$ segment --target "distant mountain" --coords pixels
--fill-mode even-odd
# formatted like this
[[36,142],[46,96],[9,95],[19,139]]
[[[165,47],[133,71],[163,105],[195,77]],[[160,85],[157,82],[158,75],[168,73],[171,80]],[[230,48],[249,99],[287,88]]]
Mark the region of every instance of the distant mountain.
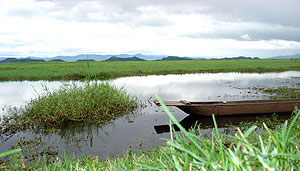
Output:
[[92,62],[96,60],[90,59],[80,59],[75,62],[89,61]]
[[[132,55],[130,54],[129,54],[109,55],[111,54],[106,55],[88,54],[84,54],[72,56],[64,56],[46,57],[33,57],[35,56],[16,58],[17,59],[28,59],[28,58],[37,60],[52,61],[56,61],[60,60],[68,62],[76,61],[81,60],[87,60],[85,59],[99,61],[104,61],[108,59],[113,56],[115,57],[122,58],[130,58],[134,56],[141,59],[146,60],[157,60],[167,56],[165,55],[148,55],[138,54],[140,53]],[[8,58],[2,57],[0,57],[0,62]],[[123,60],[126,61],[127,59]],[[136,59],[131,59],[134,60]],[[138,60],[137,58],[136,60]],[[122,61],[121,59],[120,61]]]
[[204,60],[209,58],[195,57],[197,58],[193,58],[193,60]]
[[107,59],[112,55],[104,55],[88,54],[80,54],[82,55],[70,56],[58,56],[51,58],[54,59],[61,59],[68,62],[76,61],[80,60],[84,60],[89,59],[87,60],[102,61]]
[[217,58],[211,58],[209,59],[218,60],[228,60],[241,59],[241,60],[244,59],[261,59],[258,57],[251,57],[239,56],[237,57],[231,57]]
[[192,58],[184,57],[170,56],[160,59],[163,61],[168,60],[194,60]]
[[33,62],[45,62],[45,60],[37,59],[23,58],[17,59],[19,58],[7,58],[1,61],[0,62],[1,63],[18,63]]
[[277,56],[271,57],[268,59],[299,59],[300,58],[300,54],[296,54],[294,55]]
[[[161,59],[165,57],[167,57],[167,55],[145,55],[138,53],[139,54],[129,55],[126,57],[134,56],[142,59],[149,60],[156,60]],[[117,57],[121,57],[123,56],[114,55]]]
[[135,56],[133,57],[122,58],[120,57],[113,56],[108,59],[104,61],[147,61],[144,59],[142,59]]
[[[82,60],[87,61],[85,60],[104,61],[129,61],[150,60],[190,60],[211,59],[261,59],[257,57],[249,57],[241,56],[235,57],[213,58],[205,58],[201,57],[197,58],[196,57],[192,58],[186,57],[171,56],[163,55],[145,55],[138,53],[133,55],[131,54],[125,54],[113,55],[109,54],[105,55],[91,54],[83,54],[72,56],[62,56],[48,57],[42,58],[44,57],[36,57],[32,56],[19,58],[12,58],[0,57],[0,63],[6,63],[27,62],[34,62],[55,61],[64,61],[68,62]],[[300,54],[296,54],[294,55],[276,56],[265,59],[298,59],[300,58]],[[132,57],[137,57],[135,58]]]
[[76,61],[82,59],[92,59],[96,61],[104,61],[108,59],[113,56],[115,57],[122,58],[129,58],[134,56],[145,60],[155,60],[160,59],[167,56],[161,55],[148,55],[136,54],[132,55],[128,54],[110,55],[105,55],[87,54],[80,54],[82,55],[72,56],[57,56],[52,59],[61,59],[69,62],[70,61]]
[[64,60],[60,59],[53,59],[48,61],[59,62],[66,62]]
[[238,57],[229,57],[219,58],[222,59],[261,59],[257,57],[250,57],[240,56]]

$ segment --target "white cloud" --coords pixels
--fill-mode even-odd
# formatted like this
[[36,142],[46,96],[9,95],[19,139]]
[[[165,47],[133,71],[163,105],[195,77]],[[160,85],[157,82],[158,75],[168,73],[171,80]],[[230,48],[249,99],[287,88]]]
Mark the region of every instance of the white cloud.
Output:
[[251,40],[251,38],[248,34],[244,34],[240,36],[242,37],[241,38],[245,40]]
[[75,0],[43,0],[39,1],[29,0],[0,0],[0,56],[6,54],[21,56],[45,56],[66,55],[82,53],[139,53],[175,55],[184,56],[219,56],[242,55],[268,56],[281,52],[281,54],[300,53],[300,25],[295,22],[299,15],[299,10],[294,7],[300,4],[297,0],[278,1],[274,2],[269,0],[262,2],[257,0],[244,2],[234,0],[224,1],[211,0],[213,1],[195,0],[188,1],[178,0],[167,0],[163,1],[155,0],[132,0],[128,1],[120,0],[91,0],[87,1]]

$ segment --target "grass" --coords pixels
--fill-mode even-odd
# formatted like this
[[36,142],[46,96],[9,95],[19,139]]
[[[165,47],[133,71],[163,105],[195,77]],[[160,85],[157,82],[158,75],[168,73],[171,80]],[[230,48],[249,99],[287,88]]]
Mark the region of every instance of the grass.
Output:
[[207,72],[271,72],[275,71],[298,70],[300,69],[300,61],[294,62],[287,60],[273,60],[267,59],[265,60],[262,59],[258,60],[198,60],[176,61],[141,61],[107,62],[65,62],[21,63],[6,63],[0,64],[0,80],[4,81],[11,80],[79,80],[84,79],[88,76],[97,79],[108,79],[127,76],[132,76],[172,74],[196,73]]
[[261,91],[265,93],[267,93],[271,95],[270,98],[273,99],[287,99],[296,98],[300,98],[300,88],[292,88],[284,87],[280,87],[278,88],[270,88],[262,89]]
[[183,128],[159,98],[157,98],[170,118],[170,126],[172,122],[180,129],[181,133],[179,134],[175,132],[173,127],[170,127],[170,139],[167,139],[167,145],[160,147],[156,147],[146,152],[135,154],[130,150],[119,158],[108,159],[101,161],[96,157],[85,155],[79,158],[74,156],[68,157],[66,156],[61,159],[57,159],[52,162],[45,162],[40,160],[26,164],[21,154],[17,160],[12,160],[3,164],[1,168],[8,168],[14,170],[22,169],[33,170],[238,170],[268,170],[272,171],[279,170],[298,170],[300,162],[299,133],[300,129],[299,124],[299,119],[300,111],[290,120],[285,122],[278,128],[273,130],[269,128],[264,123],[262,128],[254,126],[243,132],[238,127],[234,136],[220,134],[213,115],[215,126],[211,139],[204,138],[199,127],[192,129],[188,131]]
[[18,109],[16,108],[10,108],[8,115],[4,115],[4,117],[2,125],[7,125],[11,128],[43,127],[62,126],[68,123],[80,123],[84,122],[91,123],[98,123],[103,124],[109,122],[109,121],[132,111],[137,108],[138,104],[136,96],[132,96],[123,89],[119,89],[107,83],[86,82],[82,85],[78,85],[74,84],[61,86],[58,90],[52,91],[45,89],[44,93],[40,94],[37,98],[33,99],[23,107]]

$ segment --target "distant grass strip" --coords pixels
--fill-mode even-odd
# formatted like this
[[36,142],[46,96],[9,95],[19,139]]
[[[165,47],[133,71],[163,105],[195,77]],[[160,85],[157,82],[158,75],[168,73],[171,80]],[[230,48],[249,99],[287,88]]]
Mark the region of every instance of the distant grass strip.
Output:
[[201,134],[200,127],[188,131],[183,128],[178,122],[161,100],[157,98],[166,111],[169,116],[171,121],[175,123],[181,131],[181,134],[177,134],[171,126],[171,139],[168,139],[166,145],[162,147],[158,147],[142,154],[133,154],[130,149],[122,158],[107,159],[101,163],[97,157],[84,156],[80,158],[66,156],[49,163],[40,161],[27,164],[22,156],[15,160],[3,164],[1,168],[37,170],[179,170],[177,171],[186,170],[243,170],[247,171],[254,170],[266,170],[270,171],[281,170],[299,170],[300,158],[299,120],[300,110],[289,122],[287,121],[277,129],[271,130],[264,123],[262,129],[255,126],[250,127],[247,131],[243,132],[238,128],[234,136],[220,134],[214,117],[215,128],[212,132],[212,139],[206,139]]
[[137,97],[132,96],[123,89],[118,89],[108,83],[87,82],[83,85],[74,84],[61,86],[58,90],[51,92],[46,89],[44,93],[39,95],[37,98],[33,99],[21,109],[13,108],[9,109],[9,115],[4,115],[4,121],[3,125],[10,125],[10,127],[30,126],[40,126],[44,127],[55,126],[61,126],[67,123],[74,122],[81,122],[98,123],[103,124],[109,121],[132,111],[138,106]]
[[295,62],[288,60],[276,60],[266,59],[248,60],[197,60],[175,61],[134,61],[112,62],[46,62],[40,63],[41,62],[32,63],[6,63],[0,64],[0,80],[4,81],[9,80],[79,80],[84,79],[89,76],[94,79],[101,79],[101,80],[127,76],[159,75],[170,74],[200,73],[203,72],[268,72],[294,70],[300,70],[300,59]]

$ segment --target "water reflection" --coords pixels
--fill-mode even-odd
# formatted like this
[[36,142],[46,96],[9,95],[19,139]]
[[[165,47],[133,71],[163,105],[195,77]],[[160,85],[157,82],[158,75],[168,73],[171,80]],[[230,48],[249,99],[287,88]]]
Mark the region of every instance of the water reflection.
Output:
[[[147,100],[147,99],[155,94],[160,95],[162,99],[175,100],[181,99],[194,100],[210,100],[232,98],[236,98],[236,97],[249,99],[258,98],[249,96],[249,87],[268,87],[291,86],[295,85],[295,83],[300,83],[300,72],[296,71],[287,71],[289,72],[273,73],[265,73],[261,74],[255,73],[206,73],[196,74],[174,75],[155,76],[133,77],[126,77],[113,80],[110,82],[118,87],[124,87],[134,95],[138,96],[141,99]],[[19,106],[23,105],[32,98],[36,98],[37,94],[42,92],[45,86],[50,90],[56,89],[63,84],[72,83],[69,81],[9,81],[5,82],[0,82],[0,107],[7,106]],[[79,83],[78,81],[74,83]]]
[[[229,126],[236,126],[240,125],[241,122],[254,122],[262,118],[270,120],[275,119],[273,114],[269,114],[271,115],[254,115],[248,116],[250,115],[230,116],[216,116],[216,123],[219,129],[220,128],[225,128]],[[200,126],[203,129],[212,128],[214,127],[214,123],[212,117],[208,117],[195,115],[189,115],[183,119],[179,122],[184,128],[188,130],[189,129],[196,126]],[[170,128],[168,124],[164,124],[166,125],[158,125],[154,126],[154,128],[157,134],[167,133],[170,132]],[[280,113],[282,114],[276,116],[276,120],[285,120],[291,117],[291,113]],[[173,126],[175,129],[175,131],[179,131],[179,129],[174,123]]]
[[[285,86],[292,87],[299,83],[300,72],[292,71],[287,72],[258,74],[256,73],[211,73],[157,76],[134,77],[118,78],[110,82],[118,87],[123,87],[144,102],[150,101],[147,106],[139,111],[129,119],[125,117],[119,118],[111,123],[102,126],[90,125],[75,125],[66,129],[62,129],[51,133],[46,133],[42,131],[17,133],[8,140],[0,144],[0,152],[6,151],[11,145],[15,145],[21,136],[29,137],[42,136],[44,141],[58,148],[60,153],[77,154],[87,153],[101,157],[117,155],[131,147],[137,149],[143,149],[165,142],[159,138],[165,138],[169,137],[169,133],[158,132],[154,126],[164,125],[168,124],[169,119],[161,107],[157,107],[152,102],[156,93],[164,100],[177,100],[184,99],[192,101],[208,101],[249,99],[259,99],[263,98],[261,94],[250,88],[255,87],[276,87]],[[10,81],[8,82],[0,82],[0,107],[5,109],[5,106],[19,106],[23,105],[32,98],[41,93],[44,85],[50,90],[56,89],[62,84],[71,82],[43,81],[26,81],[18,82]],[[183,120],[187,115],[175,107],[170,107],[171,112],[173,113],[177,120]],[[211,118],[200,118],[201,124],[211,124]],[[190,119],[192,122],[188,127],[194,124],[195,119]],[[225,119],[218,118],[220,121]],[[81,84],[79,81],[75,83]]]
[[158,94],[163,100],[172,100],[185,99],[193,101],[200,100],[215,100],[243,98],[252,99],[257,99],[262,98],[250,92],[249,87],[264,87],[293,86],[296,82],[300,82],[300,80],[294,77],[300,77],[300,72],[292,71],[287,72],[277,73],[266,73],[262,74],[254,73],[216,73],[196,74],[176,75],[160,76],[138,77],[121,78],[113,81],[114,84],[121,86],[123,85],[134,94],[142,98],[146,98],[155,94]]
[[49,88],[50,90],[57,89],[62,85],[65,84],[70,83],[70,81],[61,81],[63,82],[57,81],[9,81],[5,82],[0,82],[0,107],[2,108],[5,106],[11,106],[18,107],[23,105],[31,99],[36,97],[44,91],[45,87]]

